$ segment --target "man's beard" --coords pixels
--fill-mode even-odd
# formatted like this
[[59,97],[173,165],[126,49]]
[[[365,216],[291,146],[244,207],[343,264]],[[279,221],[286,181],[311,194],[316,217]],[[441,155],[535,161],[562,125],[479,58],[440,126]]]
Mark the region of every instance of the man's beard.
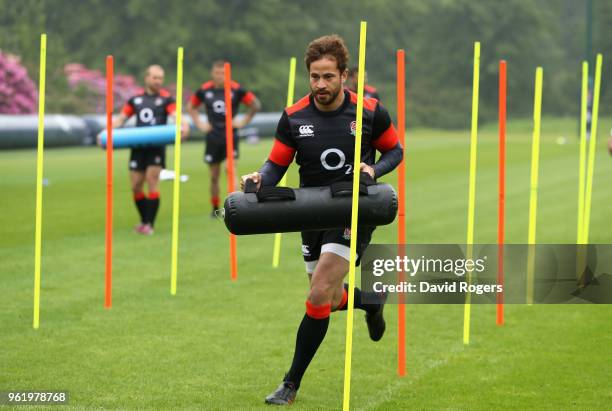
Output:
[[[324,106],[329,105],[335,101],[341,90],[341,89],[334,92],[329,91],[326,93],[322,95],[318,94],[317,92],[313,91],[314,97],[319,104],[324,105]],[[324,100],[319,99],[322,97]]]

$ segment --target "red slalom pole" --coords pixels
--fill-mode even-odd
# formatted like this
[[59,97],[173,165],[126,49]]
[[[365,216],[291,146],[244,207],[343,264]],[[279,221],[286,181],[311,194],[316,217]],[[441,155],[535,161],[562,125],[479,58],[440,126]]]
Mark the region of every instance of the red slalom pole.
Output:
[[[397,60],[397,118],[398,134],[401,146],[405,149],[405,50],[399,49],[396,56]],[[405,213],[405,158],[398,166],[398,254],[403,257],[406,238]],[[406,335],[405,325],[406,319],[404,299],[403,294],[400,294],[400,298],[398,302],[398,372],[399,376],[406,376]],[[404,273],[400,271],[398,274],[398,278],[400,285],[404,280]]]
[[[503,286],[504,282],[504,249],[505,207],[505,156],[506,134],[506,119],[507,87],[506,64],[505,60],[499,61],[499,129],[499,190],[498,213],[498,284]],[[497,297],[496,324],[501,327],[504,323],[504,309],[503,288],[501,293],[497,293]]]
[[[224,81],[225,103],[226,148],[227,166],[227,185],[228,195],[234,191],[234,159],[233,130],[232,102],[231,89],[231,65],[227,61],[224,65]],[[231,278],[234,282],[237,278],[237,263],[236,238],[234,234],[230,233],[230,256]]]
[[106,59],[106,84],[107,82],[106,93],[107,135],[106,151],[107,169],[106,180],[107,178],[106,205],[106,251],[105,292],[105,308],[110,309],[112,305],[112,236],[113,214],[113,141],[112,137],[113,133],[112,125],[113,107],[113,56],[109,55]]

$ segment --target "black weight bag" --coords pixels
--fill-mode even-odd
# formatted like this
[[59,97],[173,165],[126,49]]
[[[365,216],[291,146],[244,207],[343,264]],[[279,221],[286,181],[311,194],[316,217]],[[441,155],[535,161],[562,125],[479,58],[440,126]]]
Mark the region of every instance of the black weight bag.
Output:
[[[225,199],[223,212],[225,225],[232,234],[241,235],[335,229],[350,227],[352,203],[352,182],[339,182],[323,187],[311,187],[296,189],[285,187],[262,187],[258,190],[252,180],[247,180],[244,192],[233,192]],[[378,184],[367,174],[362,172],[360,180],[359,213],[358,225],[363,226],[374,226],[387,225],[394,221],[398,208],[396,191],[388,184]]]

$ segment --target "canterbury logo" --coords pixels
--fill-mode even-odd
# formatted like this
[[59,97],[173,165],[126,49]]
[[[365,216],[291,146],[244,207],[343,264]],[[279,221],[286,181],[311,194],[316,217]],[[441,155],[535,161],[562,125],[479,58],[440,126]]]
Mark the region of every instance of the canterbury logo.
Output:
[[313,131],[314,126],[312,125],[301,125],[299,128],[299,137],[309,137],[314,136],[314,129]]

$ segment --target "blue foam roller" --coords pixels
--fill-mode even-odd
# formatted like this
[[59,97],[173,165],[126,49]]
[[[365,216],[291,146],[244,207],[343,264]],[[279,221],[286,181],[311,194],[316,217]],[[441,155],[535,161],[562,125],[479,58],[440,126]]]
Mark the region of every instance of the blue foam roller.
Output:
[[[119,128],[113,129],[113,148],[129,148],[164,145],[174,143],[176,130],[175,125],[160,125],[158,126],[135,127]],[[100,145],[106,149],[107,133],[105,129],[100,136]]]

